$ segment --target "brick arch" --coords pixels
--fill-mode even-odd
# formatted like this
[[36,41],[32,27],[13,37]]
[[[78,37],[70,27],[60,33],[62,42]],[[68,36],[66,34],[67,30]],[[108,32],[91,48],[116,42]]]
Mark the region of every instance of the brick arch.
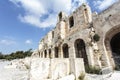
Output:
[[116,26],[115,26],[110,29],[109,28],[109,32],[108,30],[106,34],[105,33],[104,43],[107,54],[109,58],[110,62],[114,69],[115,65],[115,62],[113,58],[114,58],[112,53],[112,49],[111,44],[110,44],[112,39],[116,34],[120,33],[120,25]]

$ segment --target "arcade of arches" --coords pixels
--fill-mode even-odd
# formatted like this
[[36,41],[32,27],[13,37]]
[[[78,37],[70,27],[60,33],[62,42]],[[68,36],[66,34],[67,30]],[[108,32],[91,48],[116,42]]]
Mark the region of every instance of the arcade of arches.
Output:
[[[88,64],[87,54],[86,53],[85,44],[83,40],[81,39],[76,39],[74,43],[74,46],[76,58],[83,58],[86,65],[87,64]],[[63,59],[64,58],[69,58],[69,47],[67,43],[64,43],[62,46]],[[49,49],[47,50],[49,51],[45,50],[41,53],[41,57],[45,58],[49,58],[52,57],[52,53],[51,49]],[[54,50],[54,54],[55,52],[54,56],[55,58],[59,58],[59,47],[55,47]]]

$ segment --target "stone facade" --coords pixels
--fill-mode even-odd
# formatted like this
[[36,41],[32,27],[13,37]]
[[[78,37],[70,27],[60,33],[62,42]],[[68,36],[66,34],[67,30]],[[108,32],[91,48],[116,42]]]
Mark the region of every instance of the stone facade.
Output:
[[[120,61],[115,57],[118,56],[120,54],[118,50],[120,49],[120,34],[119,36],[120,30],[120,1],[119,1],[107,9],[102,12],[98,14],[96,13],[92,13],[90,7],[86,4],[82,4],[82,6],[78,7],[73,13],[68,16],[64,12],[60,12],[58,15],[58,20],[55,28],[51,31],[43,38],[40,41],[38,49],[33,53],[32,57],[36,58],[37,57],[43,59],[43,60],[48,59],[48,62],[50,62],[51,68],[52,70],[57,63],[58,65],[60,61],[62,65],[64,62],[67,67],[64,69],[68,70],[66,72],[66,76],[68,73],[72,73],[77,77],[79,76],[81,71],[83,71],[84,73],[85,69],[84,66],[90,66],[100,68],[109,67],[116,68],[114,67],[119,65],[116,63]],[[119,42],[117,46],[113,45],[118,43],[115,42]],[[97,40],[94,38],[99,38],[99,37],[101,38]],[[63,68],[58,68],[61,69]]]

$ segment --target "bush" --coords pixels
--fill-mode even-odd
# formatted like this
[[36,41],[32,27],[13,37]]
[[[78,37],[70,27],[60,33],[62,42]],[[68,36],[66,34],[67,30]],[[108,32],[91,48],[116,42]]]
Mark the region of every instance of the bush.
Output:
[[120,71],[120,65],[116,65],[114,69],[118,71]]
[[85,73],[83,71],[78,78],[80,80],[84,80],[85,76]]
[[89,66],[85,66],[85,69],[87,73],[94,74],[100,74],[101,69],[95,67]]
[[93,37],[94,41],[98,42],[100,38],[101,37],[97,34],[96,33]]
[[17,51],[10,54],[6,54],[6,55],[1,53],[0,51],[0,59],[4,59],[8,60],[19,59],[31,56],[32,52],[32,49],[30,49],[26,51]]

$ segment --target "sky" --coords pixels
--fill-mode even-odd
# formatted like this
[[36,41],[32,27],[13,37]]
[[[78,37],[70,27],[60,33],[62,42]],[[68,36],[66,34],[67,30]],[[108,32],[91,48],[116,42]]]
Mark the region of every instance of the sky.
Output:
[[9,54],[16,51],[21,50],[25,51],[29,49],[33,49],[33,50],[38,48],[39,41],[40,41],[42,37],[43,37],[51,30],[55,27],[57,20],[57,16],[60,11],[64,11],[65,12],[69,15],[71,13],[78,7],[83,3],[87,3],[91,8],[93,13],[94,11],[98,12],[98,13],[104,10],[117,1],[119,0],[0,0],[0,52],[2,52],[4,54]]

